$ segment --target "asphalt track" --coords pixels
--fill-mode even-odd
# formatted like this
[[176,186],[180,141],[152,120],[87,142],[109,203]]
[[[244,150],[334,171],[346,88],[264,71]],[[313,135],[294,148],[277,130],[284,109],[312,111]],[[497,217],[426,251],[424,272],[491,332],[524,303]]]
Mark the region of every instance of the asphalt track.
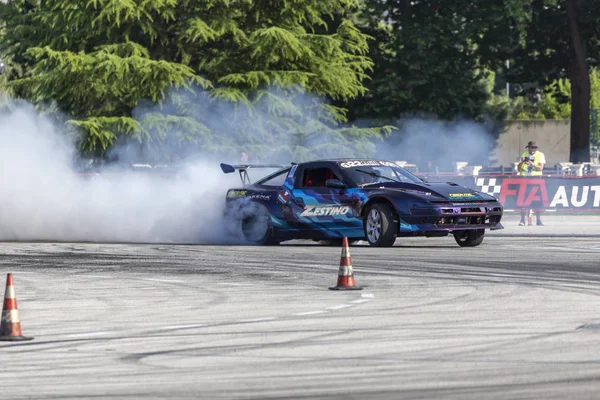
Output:
[[507,218],[507,229],[490,234],[479,248],[459,248],[451,238],[403,239],[393,249],[376,249],[361,245],[350,248],[355,277],[362,291],[331,291],[337,280],[340,248],[298,242],[274,247],[144,244],[34,243],[0,243],[0,272],[13,272],[23,332],[35,340],[17,343],[0,342],[0,398],[11,399],[230,399],[309,398],[332,399],[497,399],[596,399],[600,390],[600,248],[600,224],[549,216],[544,227],[517,227],[514,218]]

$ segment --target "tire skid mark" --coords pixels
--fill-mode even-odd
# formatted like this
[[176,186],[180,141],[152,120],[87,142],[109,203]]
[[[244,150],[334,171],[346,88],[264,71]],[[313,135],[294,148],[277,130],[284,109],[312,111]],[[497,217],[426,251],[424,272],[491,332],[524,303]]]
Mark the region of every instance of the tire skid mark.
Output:
[[[572,279],[558,274],[569,274],[567,266],[560,272],[557,265],[551,266],[556,270],[548,272],[542,265],[538,273],[526,265],[520,265],[518,261],[510,260],[504,266],[500,259],[500,255],[490,252],[478,253],[473,250],[472,254],[490,254],[490,259],[482,260],[479,265],[471,265],[479,261],[474,259],[466,260],[461,264],[444,262],[440,259],[432,263],[428,261],[423,262],[423,257],[405,257],[405,253],[416,249],[404,249],[400,248],[397,257],[387,257],[386,265],[381,264],[379,257],[377,262],[366,263],[361,261],[366,260],[366,255],[357,256],[353,253],[353,260],[356,265],[365,265],[367,266],[353,269],[362,276],[379,276],[392,277],[385,283],[393,282],[397,284],[404,276],[412,280],[419,278],[423,280],[425,287],[431,289],[433,294],[436,288],[442,286],[436,280],[452,284],[464,289],[471,287],[472,291],[463,300],[472,302],[484,299],[499,299],[517,294],[522,291],[531,291],[536,288],[594,294],[594,288],[599,285],[595,282],[589,282],[589,288],[586,282],[581,282],[581,268]],[[509,361],[496,360],[497,356],[487,357],[483,352],[504,346],[509,348],[513,344],[525,343],[540,339],[534,335],[530,336],[524,335],[507,340],[505,336],[500,343],[488,343],[488,347],[473,347],[465,348],[448,346],[439,348],[448,350],[450,354],[446,354],[436,357],[429,357],[422,359],[417,355],[410,357],[392,353],[391,357],[397,356],[401,360],[414,360],[433,363],[440,362],[453,362],[466,363],[497,362],[508,365]],[[167,328],[147,329],[147,334],[134,333],[135,337],[144,338],[154,338],[164,336],[177,336],[184,337],[203,331],[196,331],[205,327],[234,325],[242,322],[238,320],[221,324],[200,324],[178,325]],[[157,282],[154,287],[163,289],[172,288],[165,296],[177,295],[178,288],[193,288],[197,290],[199,296],[205,296],[208,291],[201,283],[177,285],[166,282]],[[268,265],[267,269],[271,271],[276,268],[291,271],[298,274],[298,264],[285,265],[279,260],[285,258],[284,254],[270,253],[271,258],[260,265]],[[104,341],[129,339],[134,335],[121,335],[120,337],[106,338],[98,336],[83,337],[79,340],[65,341],[61,347],[73,347],[73,343],[98,343]],[[124,270],[105,268],[106,273],[120,273],[124,279],[145,279],[126,274],[132,271],[141,271],[141,263],[135,262]],[[485,293],[487,285],[507,284],[521,286],[508,294],[506,291]],[[163,265],[169,265],[168,262],[158,263],[150,257],[143,257],[151,268],[149,274],[158,274]],[[236,282],[220,282],[219,284],[234,286],[255,286],[259,288],[264,288],[265,282],[260,281],[256,278],[252,277],[254,284],[244,284],[236,285]],[[325,270],[333,272],[338,269],[336,265],[315,264],[318,266],[311,271]],[[240,268],[237,272],[241,270],[244,275],[258,270],[252,262],[248,269]],[[174,268],[166,270],[166,276],[173,275],[177,276],[179,266],[168,266]],[[308,311],[306,316],[327,314],[327,310]],[[353,304],[361,304],[368,301],[365,296],[349,302]],[[281,320],[292,319],[302,315],[293,314],[276,318]],[[297,253],[295,248],[286,250],[299,254],[304,253],[306,257],[316,258],[307,251]],[[560,363],[580,365],[589,362],[583,361],[565,361]],[[404,309],[407,313],[423,304],[409,305]],[[217,353],[218,357],[235,357],[244,356],[230,353],[226,355]],[[544,364],[557,363],[554,361],[540,361],[531,362]],[[377,269],[372,273],[368,265],[377,265]],[[225,287],[222,291],[215,291],[225,296],[226,302],[227,298]],[[118,274],[111,277],[102,277],[108,279],[119,280]],[[413,329],[413,326],[403,325],[402,329],[408,330]],[[217,270],[218,265],[212,265],[206,268]],[[383,268],[388,268],[383,274],[376,273]],[[187,264],[190,270],[195,267],[192,263]],[[241,256],[246,252],[241,250],[236,253]],[[101,272],[93,267],[88,270],[91,271]],[[255,258],[261,256],[258,251],[254,254]],[[418,327],[432,325],[429,323],[424,323]],[[377,355],[364,358],[372,360]],[[196,307],[205,309],[206,304]],[[470,359],[478,356],[482,358],[475,360]],[[477,327],[476,330],[483,330],[483,327]],[[244,277],[237,276],[236,279],[244,279]],[[259,323],[262,321],[255,321],[249,323]],[[526,364],[527,360],[518,362]],[[298,358],[306,361],[309,358]],[[447,300],[438,301],[443,304]],[[308,272],[316,275],[321,273]],[[217,261],[220,256],[213,258]],[[298,255],[298,262],[302,261]],[[417,285],[411,284],[413,289]],[[400,258],[403,264],[398,263]],[[55,269],[60,272],[60,267]],[[31,274],[36,272],[26,271]],[[143,273],[147,277],[149,273]],[[247,293],[253,293],[249,289]],[[318,355],[311,358],[319,358]],[[450,298],[448,305],[452,302]],[[252,333],[256,334],[254,328]],[[11,350],[4,348],[7,352]],[[311,252],[316,248],[312,247]],[[291,259],[287,258],[286,263]],[[243,267],[242,263],[238,263]]]
[[254,318],[238,320],[233,323],[251,323],[260,322],[273,321],[277,319],[276,317],[257,317],[259,318]]
[[205,357],[210,356],[217,356],[221,357],[227,354],[236,353],[242,351],[269,349],[280,347],[285,347],[293,344],[297,345],[313,343],[316,340],[328,339],[340,336],[344,337],[349,334],[352,330],[335,330],[333,328],[331,332],[316,332],[315,334],[300,338],[270,343],[240,345],[240,344],[205,347],[192,347],[170,350],[131,354],[120,358],[125,361],[141,362],[143,359],[155,356],[174,355],[189,355],[194,352],[200,353],[191,355],[196,356],[201,355]]
[[[73,343],[89,343],[106,341],[107,342],[138,337],[142,338],[149,337],[161,337],[160,332],[179,332],[201,328],[228,326],[240,324],[268,322],[278,320],[286,320],[293,317],[316,315],[326,313],[330,310],[337,310],[350,307],[368,302],[374,298],[374,293],[362,293],[360,298],[351,302],[330,307],[326,310],[318,310],[286,315],[280,317],[270,316],[222,322],[214,324],[204,324],[206,323],[176,325],[162,328],[154,328],[150,331],[144,330],[124,335],[114,331],[103,331],[79,332],[63,335],[64,339],[40,341],[41,337],[38,334],[38,341],[30,344],[35,347],[42,346],[44,351],[66,348],[71,348]],[[147,289],[159,289],[163,290],[167,287],[173,288],[168,292],[176,295],[182,287],[196,289],[197,285],[191,283],[185,284],[184,280],[148,278],[146,273],[141,276],[118,276],[95,275],[82,272],[71,275],[80,278],[87,278],[107,280],[120,280],[134,282],[151,282],[155,285]],[[115,308],[119,307],[124,300],[107,297],[94,296],[95,301],[102,304],[102,314],[113,314]],[[260,287],[251,283],[227,282],[220,282],[223,286],[244,287]],[[229,297],[221,291],[203,289],[203,293],[210,292],[224,299],[217,304],[225,303]],[[89,297],[89,290],[79,289],[75,292],[70,292],[71,296],[82,298]],[[58,269],[43,272],[53,275],[63,275],[62,271]],[[89,289],[103,292],[100,288]],[[201,308],[206,311],[206,303]],[[190,335],[183,332],[182,336]],[[36,271],[27,271],[32,274]],[[173,337],[173,333],[168,334]]]
[[110,331],[100,331],[96,332],[84,332],[80,333],[68,334],[64,335],[64,337],[69,338],[83,338],[99,336],[108,335],[113,335],[117,333],[118,332]]
[[[433,361],[441,359],[454,359],[454,357],[466,357],[470,356],[475,357],[479,356],[478,360],[482,360],[480,353],[484,353],[488,351],[500,350],[509,346],[520,345],[540,340],[574,334],[573,330],[567,331],[547,332],[536,334],[522,334],[515,338],[503,340],[500,342],[481,343],[473,345],[469,348],[460,345],[442,346],[433,349],[434,351],[458,349],[456,351],[445,355],[441,357],[424,357],[422,361]],[[554,363],[554,361],[544,361],[541,363]],[[580,361],[577,363],[585,363],[588,361]],[[600,360],[596,362],[600,364]]]

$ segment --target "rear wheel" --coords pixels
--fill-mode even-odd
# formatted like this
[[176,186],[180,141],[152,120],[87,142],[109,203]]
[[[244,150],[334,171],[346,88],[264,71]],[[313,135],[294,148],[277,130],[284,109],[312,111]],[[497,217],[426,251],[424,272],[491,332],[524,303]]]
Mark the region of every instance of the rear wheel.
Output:
[[374,203],[367,211],[364,217],[363,222],[364,230],[367,240],[371,246],[380,247],[390,247],[394,245],[398,231],[398,225],[399,221],[395,211],[389,203]]
[[269,212],[264,206],[256,205],[255,210],[249,215],[242,219],[242,232],[246,240],[254,244],[269,245],[280,244],[275,240]]
[[475,247],[479,245],[483,242],[485,231],[483,228],[478,230],[474,230],[462,231],[454,232],[454,237],[459,246],[464,247]]

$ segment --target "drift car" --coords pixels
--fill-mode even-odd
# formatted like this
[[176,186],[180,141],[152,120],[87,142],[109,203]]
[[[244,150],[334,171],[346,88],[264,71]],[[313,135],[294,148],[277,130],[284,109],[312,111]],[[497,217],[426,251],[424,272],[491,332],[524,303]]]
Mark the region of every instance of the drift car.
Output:
[[451,182],[437,183],[424,181],[391,161],[375,160],[339,159],[305,162],[283,167],[254,183],[249,182],[248,170],[252,168],[273,168],[275,165],[238,165],[220,164],[224,173],[239,172],[243,186],[227,190],[225,214],[230,216],[235,215],[241,223],[241,230],[248,241],[258,244],[275,244],[292,239],[338,240],[346,236],[350,241],[367,240],[371,246],[386,247],[394,245],[397,237],[414,236],[436,237],[452,234],[459,245],[465,247],[477,246],[482,243],[486,229],[504,229],[500,222],[503,214],[503,206],[494,197]]

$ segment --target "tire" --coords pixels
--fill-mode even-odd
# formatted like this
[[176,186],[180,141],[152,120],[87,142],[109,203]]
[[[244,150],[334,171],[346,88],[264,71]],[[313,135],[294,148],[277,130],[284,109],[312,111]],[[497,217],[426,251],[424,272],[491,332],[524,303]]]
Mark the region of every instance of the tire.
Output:
[[379,247],[390,247],[394,245],[398,231],[399,218],[392,206],[388,203],[376,203],[369,207],[363,219],[363,226],[366,239],[369,243],[370,246]]
[[454,233],[454,237],[458,245],[462,247],[475,247],[479,245],[483,242],[485,231],[483,228],[478,230],[460,231]]
[[251,214],[242,219],[242,232],[245,239],[251,243],[261,245],[276,245],[280,243],[275,240],[273,228],[271,224],[270,215],[267,209],[263,206],[257,205]]

